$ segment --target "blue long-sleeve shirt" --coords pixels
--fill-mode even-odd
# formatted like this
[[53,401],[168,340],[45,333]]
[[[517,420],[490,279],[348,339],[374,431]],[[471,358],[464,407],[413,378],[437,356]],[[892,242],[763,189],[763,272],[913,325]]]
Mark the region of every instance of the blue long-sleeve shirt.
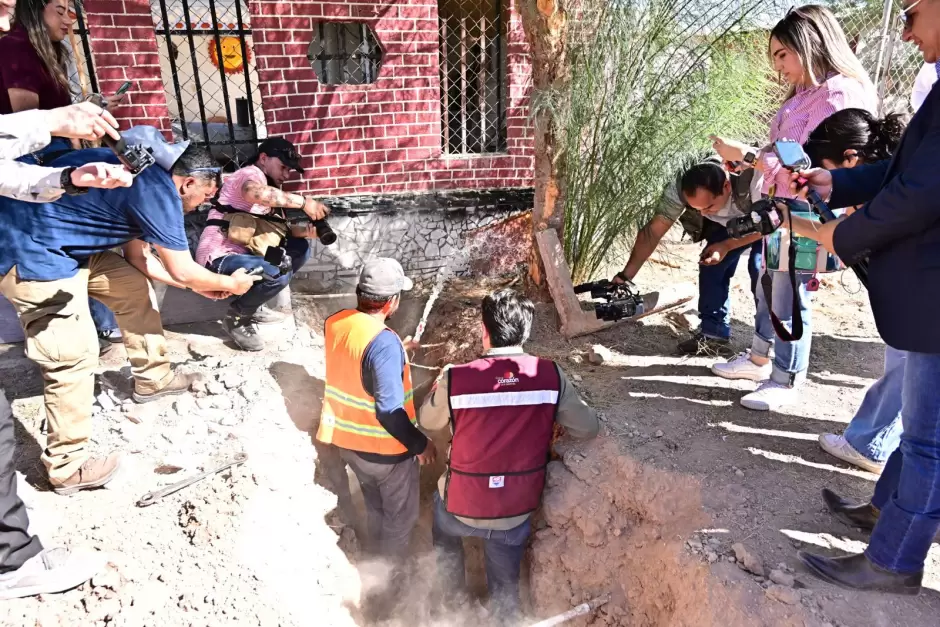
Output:
[[405,398],[403,379],[403,370],[405,362],[405,354],[402,344],[393,331],[384,329],[370,343],[363,356],[361,371],[362,386],[375,400],[377,418],[380,424],[408,450],[400,455],[383,455],[371,453],[358,452],[359,456],[368,461],[379,463],[397,463],[424,452],[428,439],[410,420],[404,408]]

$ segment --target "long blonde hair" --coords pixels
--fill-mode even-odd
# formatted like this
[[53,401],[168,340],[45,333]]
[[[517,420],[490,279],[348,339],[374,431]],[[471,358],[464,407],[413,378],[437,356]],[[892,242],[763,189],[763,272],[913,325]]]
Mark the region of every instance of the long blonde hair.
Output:
[[[869,76],[859,60],[849,46],[846,36],[836,18],[830,10],[820,5],[807,5],[790,10],[786,16],[775,25],[770,34],[770,38],[776,38],[781,44],[795,53],[800,59],[804,74],[810,84],[816,86],[827,80],[829,74],[836,73],[855,79],[868,86],[872,86]],[[792,97],[796,91],[797,85],[791,85],[784,99]],[[772,52],[768,43],[768,52],[772,57]]]

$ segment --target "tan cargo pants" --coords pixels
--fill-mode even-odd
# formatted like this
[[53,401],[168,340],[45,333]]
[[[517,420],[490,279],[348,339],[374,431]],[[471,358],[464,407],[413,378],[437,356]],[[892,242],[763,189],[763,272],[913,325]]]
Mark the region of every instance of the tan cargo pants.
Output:
[[121,331],[138,392],[147,393],[163,388],[172,378],[161,321],[153,289],[148,279],[116,253],[106,252],[91,257],[87,265],[72,278],[52,281],[19,281],[15,268],[0,279],[0,292],[14,305],[25,333],[27,356],[39,365],[44,379],[44,400],[48,425],[48,434],[42,458],[52,481],[62,481],[74,474],[88,458],[87,444],[92,432],[91,418],[94,399],[94,377],[99,351],[96,332],[89,310],[88,297],[92,296],[107,306],[114,313]]

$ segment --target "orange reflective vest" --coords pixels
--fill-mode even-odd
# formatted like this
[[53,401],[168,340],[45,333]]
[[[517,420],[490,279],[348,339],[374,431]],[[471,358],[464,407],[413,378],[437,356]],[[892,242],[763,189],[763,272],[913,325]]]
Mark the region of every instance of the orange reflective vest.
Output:
[[[326,384],[321,419],[316,437],[319,441],[349,450],[386,455],[398,455],[407,452],[406,448],[379,423],[376,413],[375,400],[363,387],[361,374],[363,357],[371,341],[387,327],[371,316],[355,310],[344,310],[329,317],[325,324],[325,338]],[[412,423],[416,422],[410,369],[406,356],[403,373],[405,399],[404,408]]]

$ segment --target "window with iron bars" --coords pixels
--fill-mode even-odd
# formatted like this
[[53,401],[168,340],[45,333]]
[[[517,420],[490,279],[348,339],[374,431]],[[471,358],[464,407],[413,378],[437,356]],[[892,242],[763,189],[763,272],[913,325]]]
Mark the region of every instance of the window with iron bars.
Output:
[[381,67],[383,56],[382,50],[373,31],[369,25],[361,22],[319,22],[314,25],[314,38],[308,49],[308,59],[321,83],[332,85],[347,84],[358,85],[375,83]]
[[444,153],[452,155],[497,153],[506,150],[505,63],[506,56],[503,12],[504,8],[502,0],[439,0],[441,106],[442,116],[442,144]]
[[266,136],[261,100],[256,91],[258,80],[252,49],[253,39],[247,0],[149,0],[161,57],[161,68],[174,136],[206,146],[214,158],[227,169],[236,169],[256,155],[258,142]]

